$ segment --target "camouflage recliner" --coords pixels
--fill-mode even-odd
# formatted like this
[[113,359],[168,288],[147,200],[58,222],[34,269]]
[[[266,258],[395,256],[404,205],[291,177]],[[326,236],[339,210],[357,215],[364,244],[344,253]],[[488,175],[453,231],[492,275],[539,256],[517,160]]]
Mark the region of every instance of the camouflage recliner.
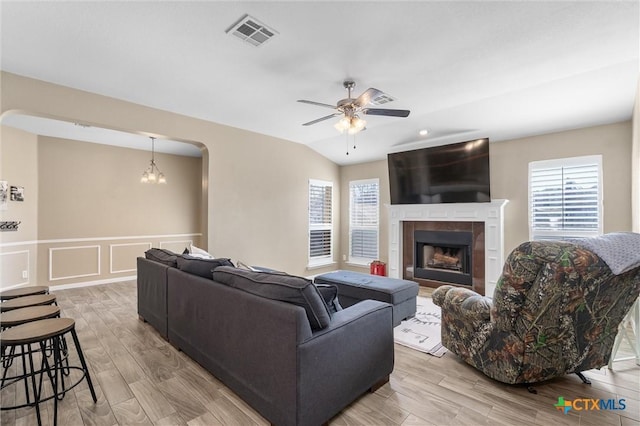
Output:
[[[465,288],[446,286],[439,287],[433,294],[433,302],[442,308],[442,344],[465,361],[493,379],[506,383],[533,383],[570,373],[577,373],[607,365],[620,322],[638,297],[640,290],[640,234],[620,233],[571,242],[551,241],[524,242],[510,254],[506,262],[492,299],[485,297]],[[583,375],[577,374],[587,383]]]

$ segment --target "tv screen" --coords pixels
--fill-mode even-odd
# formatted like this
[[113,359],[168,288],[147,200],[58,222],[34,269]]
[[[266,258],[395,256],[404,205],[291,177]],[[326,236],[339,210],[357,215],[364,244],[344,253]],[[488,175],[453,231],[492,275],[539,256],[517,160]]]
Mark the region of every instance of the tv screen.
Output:
[[388,165],[390,184],[390,196],[391,204],[423,204],[448,203],[490,202],[489,138],[484,138],[465,142],[397,153],[388,154]]

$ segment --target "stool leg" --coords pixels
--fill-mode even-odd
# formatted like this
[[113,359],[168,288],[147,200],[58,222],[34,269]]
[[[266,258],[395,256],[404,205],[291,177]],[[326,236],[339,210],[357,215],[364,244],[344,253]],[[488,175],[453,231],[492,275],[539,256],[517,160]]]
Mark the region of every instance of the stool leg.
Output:
[[[44,377],[45,371],[49,379],[53,389],[54,385],[54,379],[52,369],[49,363],[48,357],[50,356],[46,354],[46,351],[50,349],[53,350],[53,341],[51,338],[51,343],[47,343],[45,340],[39,343],[42,358],[41,363],[40,377],[38,391],[39,394],[42,394],[42,390],[44,381]],[[54,354],[51,352],[51,356]],[[46,345],[49,344],[49,346]]]
[[68,351],[68,347],[65,336],[61,337],[62,358],[66,367],[67,368],[62,370],[64,375],[69,376],[70,372],[69,365]]
[[[25,356],[25,345],[21,345],[20,347],[21,353],[21,357],[23,365],[23,371],[26,372],[27,368],[27,366]],[[29,392],[28,387],[28,383],[26,375],[25,374],[24,381],[25,390],[26,404],[30,404]],[[29,355],[31,356],[31,345],[26,345],[26,348],[28,348]],[[34,386],[33,390],[34,394],[34,399],[35,401],[36,393],[36,389]],[[33,366],[32,368],[32,373],[33,371]]]
[[[8,373],[10,368],[13,364],[13,360],[19,356],[16,353],[16,346],[10,346],[8,353],[6,352],[7,347],[3,347],[4,355],[3,353],[2,365],[4,370],[0,382],[0,388],[4,388]],[[20,345],[20,356],[22,363],[23,372],[27,372],[27,361],[25,355],[25,345]],[[30,405],[30,400],[28,386],[28,379],[25,374],[23,378],[24,383],[26,403]]]
[[32,384],[34,391],[34,403],[35,405],[38,424],[40,426],[42,425],[40,410],[39,405],[39,399],[40,395],[37,392],[34,366],[33,359],[33,355],[31,350],[29,350],[28,353],[29,362],[31,373]]
[[3,347],[2,352],[3,350],[2,359],[2,366],[4,370],[3,373],[2,378],[0,382],[0,387],[4,387],[4,385],[9,369],[13,363],[13,359],[15,355],[15,346],[11,346],[7,354],[7,350],[6,352],[7,347]]
[[85,372],[85,376],[87,380],[94,403],[96,403],[97,399],[91,379],[88,367],[85,361],[77,335],[74,326],[71,331],[74,342],[81,364]]
[[[53,349],[55,377],[54,398],[54,426],[57,426],[58,398],[58,386],[61,375],[62,363],[60,357],[60,336],[53,337]],[[62,394],[64,397],[64,382],[62,388]]]

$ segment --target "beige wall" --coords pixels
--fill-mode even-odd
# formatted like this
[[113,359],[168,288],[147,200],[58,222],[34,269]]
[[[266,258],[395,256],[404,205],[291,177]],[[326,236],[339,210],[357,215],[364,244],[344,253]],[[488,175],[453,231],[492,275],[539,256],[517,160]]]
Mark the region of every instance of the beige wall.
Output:
[[[207,172],[203,179],[207,191],[208,233],[205,244],[214,255],[240,259],[248,263],[267,265],[299,275],[319,273],[332,268],[307,271],[307,246],[308,178],[335,182],[335,231],[339,230],[339,167],[308,147],[279,139],[209,122],[35,80],[4,72],[1,75],[1,100],[2,112],[19,111],[47,117],[136,133],[144,132],[175,140],[198,142],[206,147],[208,159]],[[334,248],[335,257],[340,252],[339,240],[336,236]],[[138,165],[134,172],[140,173]]]
[[[307,244],[308,178],[335,182],[334,211],[334,258],[343,267],[341,260],[347,249],[348,223],[345,219],[349,208],[343,208],[349,180],[379,177],[382,185],[388,185],[385,161],[352,166],[340,167],[305,146],[267,136],[39,81],[3,72],[1,76],[1,112],[20,111],[42,116],[132,132],[146,132],[171,139],[198,142],[206,147],[207,171],[203,177],[203,187],[206,191],[207,237],[203,242],[215,256],[223,256],[281,269],[300,276],[324,272],[332,267],[311,271],[307,269]],[[505,247],[507,251],[528,238],[527,215],[527,162],[543,159],[603,153],[605,206],[604,217],[604,232],[631,229],[630,179],[631,171],[631,121],[615,124],[496,143],[491,145],[492,197],[510,199],[506,208]],[[380,259],[387,261],[387,222],[385,205],[389,186],[382,191]]]
[[[135,276],[136,258],[152,247],[163,247],[181,251],[190,243],[201,245],[200,221],[201,207],[201,158],[156,154],[156,161],[168,178],[167,185],[144,185],[139,182],[141,173],[149,164],[150,152],[90,143],[38,136],[3,126],[3,142],[0,153],[12,166],[2,169],[18,181],[19,171],[29,178],[20,180],[25,189],[25,203],[10,203],[10,212],[28,225],[20,228],[20,233],[11,233],[12,242],[3,239],[1,249],[4,271],[0,287],[10,287],[21,284],[45,284],[51,286],[91,281],[105,282]],[[22,278],[21,272],[26,269],[25,260],[32,271],[27,282]]]
[[[520,243],[529,239],[528,230],[528,164],[532,161],[587,155],[601,154],[603,158],[604,232],[625,231],[631,230],[631,163],[629,159],[631,155],[631,121],[618,123],[495,143],[490,144],[491,184],[492,199],[509,199],[505,211],[505,250],[507,254]],[[342,206],[348,206],[348,184],[350,180],[379,177],[381,184],[381,235],[380,258],[388,263],[388,218],[384,204],[389,202],[388,175],[386,160],[375,162],[341,167],[342,187]],[[348,248],[348,207],[342,211],[341,243],[345,255]],[[341,267],[357,270],[344,263]]]
[[156,162],[167,178],[167,184],[140,184],[140,175],[148,167],[151,155],[148,151],[123,148],[99,144],[45,137],[40,137],[38,163],[40,193],[39,198],[39,239],[84,238],[92,237],[200,233],[201,158],[155,153]]
[[294,274],[306,276],[319,273],[336,267],[308,270],[308,186],[309,178],[333,182],[334,258],[337,262],[339,250],[340,198],[339,173],[338,166],[303,145],[247,133],[234,141],[220,146],[211,157],[216,157],[211,195],[218,203],[214,202],[214,212],[210,229],[213,237],[212,255],[240,260],[247,264],[268,266]]
[[625,231],[631,230],[631,206],[630,199],[631,167],[629,159],[631,154],[631,121],[598,126],[495,143],[491,143],[491,184],[492,198],[510,200],[505,209],[505,250],[507,254],[520,243],[529,239],[528,220],[528,163],[533,161],[589,155],[602,155],[603,163],[604,232]]
[[11,128],[0,126],[0,180],[8,181],[8,185],[21,186],[25,188],[24,202],[8,201],[7,210],[0,210],[0,221],[21,221],[17,232],[0,232],[0,288],[15,285],[36,283],[37,258],[36,241],[38,237],[38,215],[37,211],[39,194],[37,168],[37,137],[32,134]]
[[156,162],[167,178],[167,184],[161,185],[140,183],[141,172],[149,166],[150,152],[92,143],[40,136],[38,146],[39,205],[38,210],[38,272],[39,282],[54,285],[80,282],[111,280],[135,275],[136,259],[151,247],[173,248],[180,251],[190,244],[200,245],[201,184],[202,158],[155,153]]
[[378,178],[380,187],[380,204],[379,219],[380,223],[379,244],[379,254],[378,258],[388,264],[388,211],[387,206],[390,202],[389,182],[387,164],[387,160],[378,161],[340,167],[341,195],[340,203],[343,207],[341,211],[340,246],[342,250],[340,254],[340,268],[350,270],[361,272],[369,272],[369,266],[365,267],[348,263],[349,253],[349,184],[351,181],[358,180]]

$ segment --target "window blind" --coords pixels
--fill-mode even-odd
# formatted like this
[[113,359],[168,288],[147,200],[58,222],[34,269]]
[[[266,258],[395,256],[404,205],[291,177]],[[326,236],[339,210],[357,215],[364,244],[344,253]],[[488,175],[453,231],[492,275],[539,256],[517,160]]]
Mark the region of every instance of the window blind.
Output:
[[561,160],[537,162],[531,163],[529,171],[530,231],[531,239],[558,239],[598,235],[602,233],[602,223],[601,156],[590,156]]
[[375,180],[357,181],[350,181],[350,261],[357,263],[365,263],[378,258],[379,238],[379,183],[376,178]]
[[311,180],[309,183],[309,255],[310,261],[314,259],[330,258],[332,255],[332,192],[333,186],[331,182],[327,182]]

